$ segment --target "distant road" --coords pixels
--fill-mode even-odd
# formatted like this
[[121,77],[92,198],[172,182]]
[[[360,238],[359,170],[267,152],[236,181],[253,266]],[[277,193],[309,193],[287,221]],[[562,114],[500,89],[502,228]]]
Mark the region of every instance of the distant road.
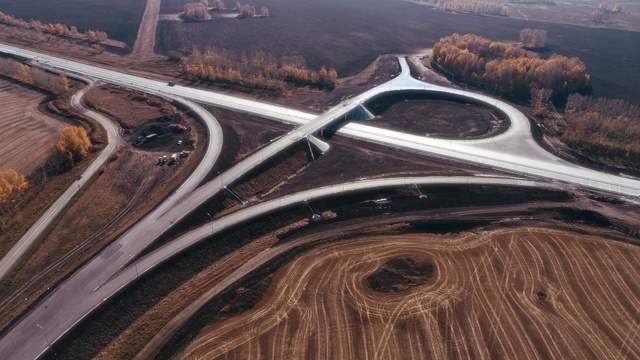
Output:
[[143,60],[148,57],[154,55],[154,50],[156,41],[156,33],[160,10],[161,0],[147,0],[147,4],[145,10],[138,32],[137,38],[130,56]]

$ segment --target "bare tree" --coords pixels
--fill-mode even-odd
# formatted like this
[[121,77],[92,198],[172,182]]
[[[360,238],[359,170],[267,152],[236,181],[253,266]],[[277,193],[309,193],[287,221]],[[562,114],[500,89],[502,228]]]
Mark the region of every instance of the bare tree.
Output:
[[611,11],[613,13],[620,13],[622,8],[620,3],[615,3],[612,8]]
[[592,21],[599,23],[603,23],[607,21],[610,13],[610,10],[606,7],[609,5],[605,2],[601,2],[598,8],[593,11],[591,17]]
[[538,29],[524,28],[520,33],[520,41],[523,47],[528,48],[540,48],[544,47],[547,39],[547,31]]

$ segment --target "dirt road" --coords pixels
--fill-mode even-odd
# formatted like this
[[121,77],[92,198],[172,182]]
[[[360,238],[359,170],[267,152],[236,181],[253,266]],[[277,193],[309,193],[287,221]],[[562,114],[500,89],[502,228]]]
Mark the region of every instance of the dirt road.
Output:
[[141,61],[153,56],[155,45],[157,24],[159,19],[159,14],[161,2],[160,0],[147,0],[147,4],[140,27],[139,26],[138,35],[133,50],[130,56],[131,57]]

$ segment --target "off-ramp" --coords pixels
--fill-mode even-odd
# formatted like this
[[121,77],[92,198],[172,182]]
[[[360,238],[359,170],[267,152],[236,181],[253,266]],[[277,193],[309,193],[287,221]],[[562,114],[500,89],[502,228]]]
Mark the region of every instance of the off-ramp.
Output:
[[[635,180],[611,176],[582,168],[562,161],[540,150],[531,137],[526,117],[506,103],[481,95],[418,82],[407,75],[405,59],[401,59],[403,74],[394,80],[370,90],[318,116],[261,102],[181,87],[170,88],[162,83],[7,46],[1,45],[0,50],[35,59],[45,64],[95,77],[108,82],[163,96],[183,96],[203,102],[302,125],[273,143],[257,152],[216,179],[194,191],[197,177],[193,177],[163,204],[68,280],[46,300],[54,312],[40,306],[14,327],[0,342],[0,352],[13,354],[18,358],[34,358],[46,350],[46,340],[37,324],[45,325],[49,338],[55,341],[91,310],[129,281],[120,282],[122,274],[132,272],[124,269],[115,279],[110,278],[134,256],[179,220],[221,189],[291,144],[325,127],[375,96],[393,91],[431,91],[469,99],[491,105],[511,117],[512,129],[495,138],[475,141],[453,141],[420,137],[365,126],[361,124],[348,124],[339,133],[394,146],[465,161],[470,161],[523,174],[540,176],[626,195],[640,195],[640,183]],[[213,224],[219,226],[230,226],[265,211],[262,204],[247,209],[239,215],[222,218]],[[171,243],[168,251],[173,254],[186,244],[182,238]],[[190,234],[192,240],[207,235],[205,230]],[[34,341],[27,345],[22,339],[37,339],[41,337],[41,341]],[[284,206],[286,204],[270,202],[269,206]],[[143,263],[138,263],[138,270],[146,269]],[[383,186],[367,182],[364,186]],[[287,197],[276,201],[287,203]],[[344,190],[353,185],[343,184]],[[207,157],[214,151],[207,151]]]

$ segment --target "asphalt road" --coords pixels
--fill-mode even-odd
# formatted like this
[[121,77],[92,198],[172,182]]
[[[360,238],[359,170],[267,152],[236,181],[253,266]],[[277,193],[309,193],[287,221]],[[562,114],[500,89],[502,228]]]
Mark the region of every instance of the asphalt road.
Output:
[[72,201],[79,191],[87,184],[100,168],[114,152],[118,144],[119,131],[119,127],[106,117],[83,106],[81,100],[84,95],[94,84],[88,79],[81,79],[89,84],[74,95],[71,101],[73,107],[78,111],[96,120],[106,130],[108,144],[99,155],[79,177],[41,216],[18,241],[0,261],[0,281],[20,262],[32,247],[37,242]]
[[[214,105],[302,125],[254,154],[212,181],[193,191],[197,184],[192,178],[164,203],[132,228],[97,257],[73,275],[0,340],[0,353],[19,359],[34,358],[46,351],[47,339],[54,341],[64,334],[79,320],[113,293],[117,286],[112,277],[138,253],[180,219],[223,188],[273,155],[340,118],[370,98],[386,92],[413,90],[430,91],[465,96],[501,109],[512,119],[512,126],[508,131],[494,138],[474,141],[454,141],[421,137],[352,123],[341,129],[339,133],[400,148],[404,148],[456,159],[481,163],[497,168],[525,174],[541,176],[621,194],[640,195],[640,183],[635,180],[611,176],[566,163],[539,149],[530,135],[528,121],[518,110],[505,103],[482,95],[421,83],[408,76],[406,62],[402,58],[403,73],[395,79],[353,98],[346,103],[336,106],[319,116],[256,101],[177,86],[169,88],[163,83],[1,45],[0,50],[36,59],[44,64],[84,74],[137,90],[164,96],[183,96]],[[259,216],[262,204],[248,208],[243,217]],[[240,218],[226,217],[215,222],[222,226],[244,220]],[[176,240],[174,246],[181,247],[185,240]],[[137,264],[137,270],[145,270],[144,264]],[[191,234],[195,238],[206,234]],[[351,185],[344,184],[343,192]],[[275,201],[288,201],[284,198]]]
[[[385,93],[398,91],[417,90],[465,97],[499,109],[511,119],[512,127],[506,132],[495,137],[479,140],[456,140],[438,139],[406,134],[396,131],[376,128],[359,123],[351,123],[340,129],[339,134],[400,148],[418,151],[442,157],[483,164],[487,166],[520,174],[538,176],[565,182],[583,187],[601,190],[625,196],[640,196],[640,181],[583,168],[558,158],[540,148],[532,138],[528,121],[522,113],[512,106],[499,100],[481,94],[429,84],[411,78],[406,60],[399,58],[403,71],[401,75],[391,81],[356,96],[341,111],[335,108],[329,111],[345,114],[372,97]],[[49,65],[141,91],[159,94],[170,94],[217,106],[294,124],[305,124],[316,120],[317,115],[258,101],[179,86],[168,87],[165,83],[100,68],[6,45],[0,45],[0,51],[30,58]]]
[[[102,289],[107,297],[135,280],[138,275],[146,272],[201,241],[219,233],[229,228],[290,206],[327,197],[339,196],[358,191],[419,185],[423,186],[436,185],[490,185],[545,188],[556,189],[556,185],[503,177],[494,177],[432,176],[434,177],[393,178],[357,181],[322,187],[297,193],[249,207],[216,220],[189,232],[152,252],[121,272]],[[230,286],[261,266],[302,244],[292,242],[268,249],[246,263],[212,288],[173,318],[143,349],[136,359],[148,359],[171,335],[177,331],[205,304]]]

